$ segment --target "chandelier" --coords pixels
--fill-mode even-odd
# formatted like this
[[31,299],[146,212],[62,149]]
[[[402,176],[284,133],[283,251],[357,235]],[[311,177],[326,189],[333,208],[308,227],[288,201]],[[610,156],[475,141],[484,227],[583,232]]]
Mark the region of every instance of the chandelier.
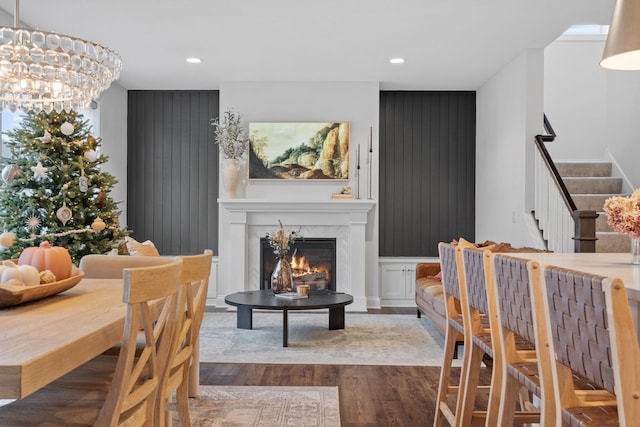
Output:
[[96,43],[68,36],[37,30],[30,30],[19,28],[19,0],[15,2],[14,27],[0,27],[0,109],[4,109],[40,112],[44,111],[49,112],[85,108],[118,78],[122,67],[121,58],[113,51]]

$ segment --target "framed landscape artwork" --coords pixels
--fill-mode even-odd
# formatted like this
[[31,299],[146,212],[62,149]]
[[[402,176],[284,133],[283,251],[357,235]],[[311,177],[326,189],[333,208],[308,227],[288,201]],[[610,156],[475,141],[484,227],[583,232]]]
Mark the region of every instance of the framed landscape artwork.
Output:
[[249,168],[249,178],[261,180],[349,180],[349,122],[289,122],[250,122],[249,127],[250,145]]

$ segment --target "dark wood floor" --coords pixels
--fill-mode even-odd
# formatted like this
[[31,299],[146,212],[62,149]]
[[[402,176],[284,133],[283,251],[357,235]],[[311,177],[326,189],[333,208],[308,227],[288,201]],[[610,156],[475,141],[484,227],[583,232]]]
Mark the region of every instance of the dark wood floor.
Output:
[[[392,426],[405,427],[432,426],[440,371],[440,367],[376,366],[331,365],[289,365],[267,364],[218,364],[202,363],[201,368],[201,384],[212,385],[308,386],[339,386],[339,396],[342,427]],[[415,314],[415,309],[383,309],[369,312],[377,314],[398,313]]]
[[434,410],[440,371],[439,367],[325,365],[238,364],[220,364],[202,363],[200,382],[206,385],[247,385],[270,386],[338,386],[341,422],[343,427],[393,426],[408,427],[431,426],[433,422]]

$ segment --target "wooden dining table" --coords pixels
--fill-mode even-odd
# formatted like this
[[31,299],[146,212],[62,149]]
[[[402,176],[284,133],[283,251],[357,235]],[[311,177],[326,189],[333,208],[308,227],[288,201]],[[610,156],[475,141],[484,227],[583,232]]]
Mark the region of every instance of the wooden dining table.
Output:
[[[17,399],[25,397],[102,353],[117,344],[122,340],[127,305],[122,301],[123,287],[123,279],[82,279],[78,285],[64,292],[36,301],[0,309],[0,399]],[[191,370],[199,370],[197,354]]]
[[640,265],[631,264],[632,256],[628,253],[541,253],[510,253],[506,255],[537,261],[541,266],[550,265],[606,277],[617,277],[623,281],[629,298],[630,307],[639,341],[640,338]]

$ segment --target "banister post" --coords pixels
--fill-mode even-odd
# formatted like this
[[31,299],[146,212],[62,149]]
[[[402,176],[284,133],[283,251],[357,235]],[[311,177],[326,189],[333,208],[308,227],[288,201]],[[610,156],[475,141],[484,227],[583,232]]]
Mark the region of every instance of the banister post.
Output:
[[594,210],[575,210],[571,213],[574,220],[574,252],[589,252],[593,253],[596,252],[596,220],[598,217],[598,213]]

